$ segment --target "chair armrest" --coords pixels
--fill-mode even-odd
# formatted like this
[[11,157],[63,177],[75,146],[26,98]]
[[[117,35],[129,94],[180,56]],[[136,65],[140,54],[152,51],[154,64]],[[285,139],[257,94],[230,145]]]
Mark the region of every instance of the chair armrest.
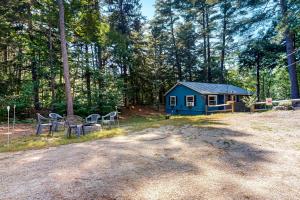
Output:
[[102,116],[102,120],[105,120],[106,118],[110,118],[110,112],[109,114]]

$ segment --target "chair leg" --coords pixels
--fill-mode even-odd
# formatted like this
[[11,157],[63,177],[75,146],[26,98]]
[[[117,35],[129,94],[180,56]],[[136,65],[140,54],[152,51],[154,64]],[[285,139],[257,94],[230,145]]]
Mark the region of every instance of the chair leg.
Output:
[[36,135],[39,135],[40,133],[40,124],[37,125]]
[[85,134],[84,125],[83,127],[82,125],[82,132],[84,136]]
[[54,133],[53,126],[50,127],[51,132],[51,136],[53,136]]
[[71,134],[71,127],[68,127],[67,133],[67,137],[70,138]]
[[54,123],[53,127],[53,131],[56,131],[57,133],[58,129],[58,123]]
[[52,125],[50,125],[49,128],[49,135],[52,135]]

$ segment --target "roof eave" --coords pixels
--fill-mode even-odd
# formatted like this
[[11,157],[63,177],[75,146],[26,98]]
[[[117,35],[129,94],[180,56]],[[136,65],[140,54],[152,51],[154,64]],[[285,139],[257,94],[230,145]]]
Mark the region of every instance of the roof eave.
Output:
[[169,93],[177,86],[181,84],[182,83],[178,82],[163,95],[165,96],[169,94],[167,93]]

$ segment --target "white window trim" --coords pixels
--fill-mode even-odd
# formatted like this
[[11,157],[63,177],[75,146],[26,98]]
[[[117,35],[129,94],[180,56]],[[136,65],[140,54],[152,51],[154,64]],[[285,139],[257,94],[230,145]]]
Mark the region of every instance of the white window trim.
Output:
[[[191,97],[193,98],[192,104],[193,102],[193,106],[190,107],[194,107],[195,103],[195,96],[193,95],[187,95],[186,98],[186,106],[188,107],[189,106],[188,103],[188,98],[192,98]],[[191,101],[190,100],[190,102],[191,102]]]
[[[208,95],[208,104],[209,106],[213,105],[217,105],[218,100],[218,96],[216,95]],[[210,104],[210,97],[214,97],[215,99],[215,104]]]
[[[177,104],[177,100],[176,96],[170,96],[170,106],[176,106]],[[175,100],[175,104],[171,104],[172,101],[171,100],[173,97]]]

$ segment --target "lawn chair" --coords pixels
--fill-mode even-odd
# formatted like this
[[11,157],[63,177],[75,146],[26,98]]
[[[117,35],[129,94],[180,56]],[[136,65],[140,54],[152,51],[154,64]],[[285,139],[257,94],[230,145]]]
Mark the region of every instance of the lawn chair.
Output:
[[98,121],[101,116],[98,114],[92,114],[87,117],[86,118],[86,124],[90,125],[94,125],[98,124]]
[[56,113],[50,113],[49,116],[52,121],[53,128],[52,126],[53,131],[58,131],[58,127],[61,126],[65,127],[65,123],[64,118],[60,115]]
[[116,112],[112,112],[104,116],[102,116],[102,120],[101,121],[102,125],[108,125],[110,129],[113,124],[116,125],[117,121],[116,122],[118,115],[119,114],[115,111]]
[[85,134],[84,131],[84,127],[83,129],[84,124],[84,120],[79,116],[74,115],[71,115],[67,116],[65,124],[66,124],[67,128],[67,136],[70,137],[71,137],[72,130],[75,130],[75,132],[78,137],[82,134],[84,135]]
[[53,135],[52,128],[52,123],[50,119],[42,116],[41,114],[37,113],[37,126],[36,135],[40,135],[42,132],[43,127],[49,127],[49,134]]

